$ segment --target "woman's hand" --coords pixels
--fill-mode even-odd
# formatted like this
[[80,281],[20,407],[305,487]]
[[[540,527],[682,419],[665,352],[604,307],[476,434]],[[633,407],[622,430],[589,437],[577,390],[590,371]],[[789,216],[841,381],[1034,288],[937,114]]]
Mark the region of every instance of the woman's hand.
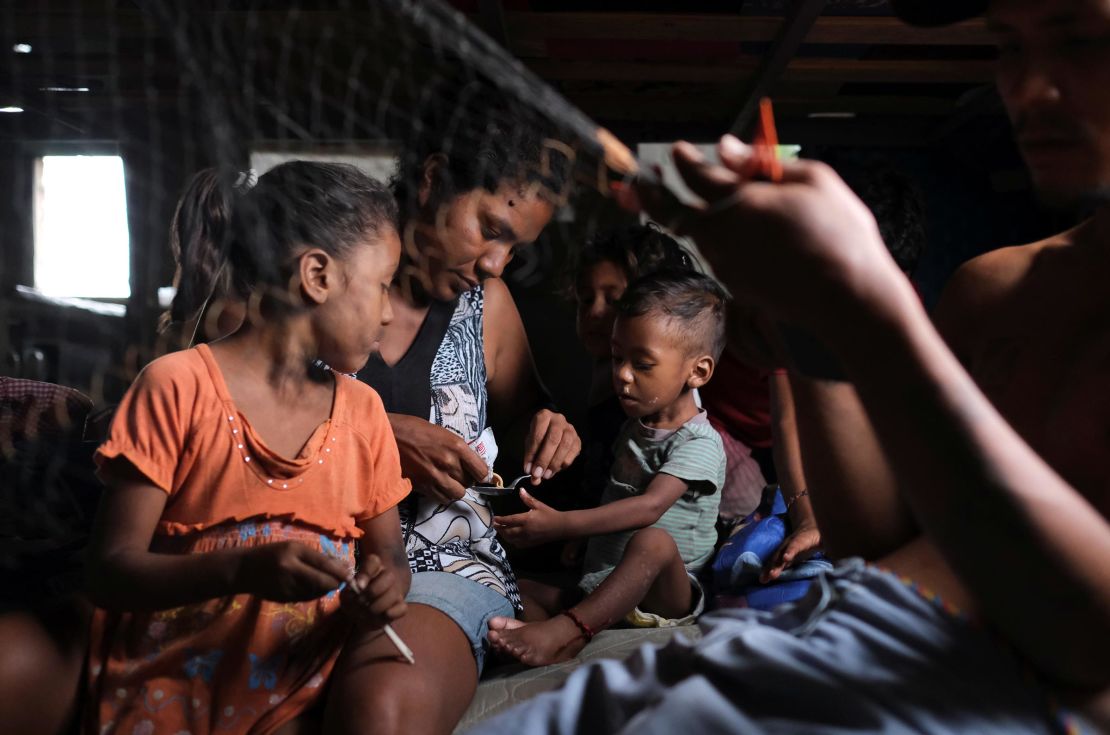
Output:
[[289,602],[313,600],[338,588],[349,574],[349,569],[344,563],[298,542],[286,541],[247,549],[242,555],[237,573],[236,588],[270,601]]
[[531,496],[526,490],[521,489],[519,494],[521,499],[529,509],[525,513],[495,517],[493,523],[498,533],[507,540],[522,548],[537,545],[566,536],[563,520],[565,515]]
[[531,483],[536,485],[569,466],[581,451],[581,442],[574,428],[563,415],[543,408],[532,417],[524,448],[523,461],[524,471],[532,475]]
[[402,585],[393,570],[386,566],[377,555],[372,554],[365,557],[360,570],[353,576],[354,584],[346,587],[341,596],[345,608],[351,609],[358,618],[370,629],[380,628],[403,615],[406,610]]
[[397,441],[403,474],[411,480],[416,491],[442,504],[447,504],[462,498],[467,487],[484,480],[490,471],[484,460],[458,435],[421,418],[399,414],[388,414]]

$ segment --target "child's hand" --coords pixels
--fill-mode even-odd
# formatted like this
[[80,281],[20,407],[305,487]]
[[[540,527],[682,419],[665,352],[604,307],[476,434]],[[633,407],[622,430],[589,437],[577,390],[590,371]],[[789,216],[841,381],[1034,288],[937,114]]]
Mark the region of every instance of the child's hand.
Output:
[[283,602],[304,601],[315,599],[337,588],[347,576],[348,569],[346,565],[301,543],[289,541],[269,544],[249,549],[243,556],[238,573],[238,588],[267,600]]
[[371,629],[381,628],[386,624],[401,617],[407,611],[400,583],[393,571],[384,565],[377,555],[370,554],[364,560],[361,568],[353,577],[353,583],[349,583],[341,596],[344,606],[352,611]]
[[494,526],[503,537],[521,547],[533,546],[566,536],[564,514],[550,507],[531,496],[526,490],[520,489],[520,499],[530,508],[527,512],[513,515],[494,518]]

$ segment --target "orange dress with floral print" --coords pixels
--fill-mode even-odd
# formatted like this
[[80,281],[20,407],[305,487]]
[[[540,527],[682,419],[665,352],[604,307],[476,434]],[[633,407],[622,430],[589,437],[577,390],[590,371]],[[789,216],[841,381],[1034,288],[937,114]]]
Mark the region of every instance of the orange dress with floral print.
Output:
[[[292,540],[354,564],[359,524],[395,506],[412,488],[401,475],[397,447],[379,396],[366,385],[337,374],[331,417],[320,425],[295,459],[284,458],[267,448],[232,402],[219,368],[206,345],[155,360],[139,375],[118,409],[107,441],[97,450],[98,465],[123,458],[169,496],[151,547],[155,552],[188,554]],[[334,592],[307,603],[276,603],[241,594],[163,611],[117,613],[98,609],[94,615],[88,664],[89,700],[84,720],[86,732],[139,734],[170,733],[269,733],[300,714],[318,699],[350,627],[343,616],[337,616],[338,594]]]

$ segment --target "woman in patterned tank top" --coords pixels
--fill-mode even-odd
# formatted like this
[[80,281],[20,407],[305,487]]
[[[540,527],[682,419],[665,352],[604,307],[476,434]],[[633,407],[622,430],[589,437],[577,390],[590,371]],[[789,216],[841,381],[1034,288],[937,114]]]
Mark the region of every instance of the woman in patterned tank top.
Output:
[[565,172],[552,165],[553,156],[535,127],[510,123],[511,114],[493,103],[463,121],[475,129],[451,136],[474,144],[447,152],[436,135],[403,151],[392,184],[402,212],[403,256],[391,294],[395,318],[383,335],[378,353],[358,376],[382,394],[399,445],[403,472],[415,488],[402,510],[402,525],[414,581],[406,615],[393,626],[414,650],[416,665],[398,665],[384,643],[380,650],[349,651],[326,719],[346,731],[446,733],[452,730],[472,700],[486,649],[486,623],[490,617],[521,611],[515,577],[492,528],[492,514],[485,500],[465,489],[490,476],[498,439],[524,435],[524,469],[536,484],[570,465],[580,450],[580,439],[565,417],[545,407],[549,402],[538,380],[522,321],[507,287],[499,278],[516,250],[533,242],[550,220],[566,186]]

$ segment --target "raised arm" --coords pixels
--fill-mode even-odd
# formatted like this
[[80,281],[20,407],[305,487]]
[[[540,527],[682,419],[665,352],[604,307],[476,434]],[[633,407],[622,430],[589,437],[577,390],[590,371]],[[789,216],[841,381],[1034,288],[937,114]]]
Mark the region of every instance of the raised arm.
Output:
[[[782,184],[749,183],[743,176],[752,159],[737,140],[722,140],[721,155],[729,168],[709,166],[691,146],[676,147],[676,163],[690,187],[707,201],[729,202],[705,211],[677,211],[653,189],[638,192],[665,222],[679,218],[732,290],[744,292],[784,320],[793,321],[818,334],[838,354],[855,386],[915,518],[968,588],[990,620],[1042,671],[1066,684],[1096,688],[1110,684],[1110,590],[1110,523],[1021,440],[981,393],[936,332],[912,290],[886,252],[869,213],[827,166],[804,162],[785,165],[786,177]],[[1021,570],[1021,584],[1015,584],[1010,570]],[[736,232],[745,232],[749,242],[736,243]],[[1045,625],[1066,615],[1066,625]]]

